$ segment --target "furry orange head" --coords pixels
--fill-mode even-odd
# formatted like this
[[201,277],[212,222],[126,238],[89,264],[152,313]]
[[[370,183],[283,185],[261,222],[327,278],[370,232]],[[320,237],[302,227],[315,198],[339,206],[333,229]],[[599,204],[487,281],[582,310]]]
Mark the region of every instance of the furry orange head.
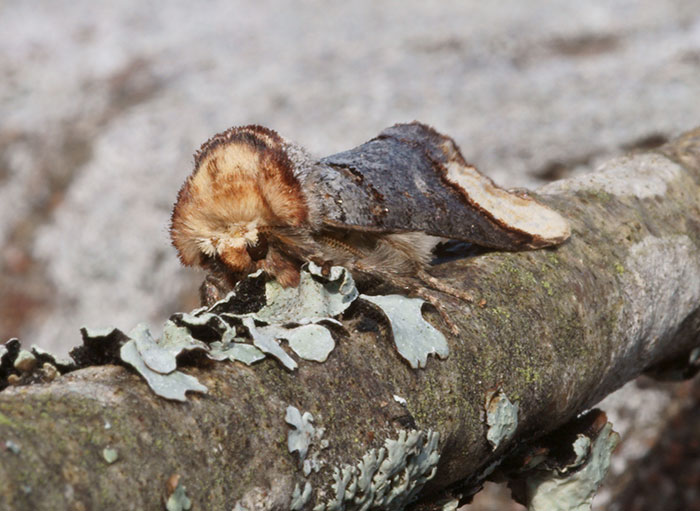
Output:
[[232,272],[246,274],[265,267],[266,258],[269,262],[267,232],[271,229],[282,227],[298,227],[308,219],[308,208],[295,172],[295,163],[289,157],[289,144],[274,131],[258,126],[246,126],[227,130],[205,142],[195,156],[195,169],[181,189],[172,214],[171,237],[183,264],[205,266],[212,261],[220,261]]

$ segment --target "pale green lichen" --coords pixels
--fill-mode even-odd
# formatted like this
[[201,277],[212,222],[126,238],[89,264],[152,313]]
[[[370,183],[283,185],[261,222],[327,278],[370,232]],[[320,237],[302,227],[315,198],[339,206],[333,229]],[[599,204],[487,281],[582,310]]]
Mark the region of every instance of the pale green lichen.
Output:
[[1,413],[0,414],[0,425],[5,426],[12,427],[16,427],[15,423],[11,420],[5,415]]
[[421,309],[425,302],[418,298],[409,298],[399,295],[373,296],[361,295],[362,299],[370,302],[380,307],[390,322],[395,345],[400,355],[414,368],[424,368],[427,363],[427,357],[432,354],[436,354],[441,358],[446,358],[450,352],[444,335],[423,319]]
[[[173,316],[173,321],[163,330],[172,336],[191,337],[199,327],[221,339],[205,348],[209,357],[218,360],[229,359],[251,364],[263,358],[265,354],[274,357],[288,369],[295,370],[299,364],[281,347],[280,341],[286,338],[291,349],[302,359],[320,362],[324,362],[335,347],[335,342],[330,331],[319,322],[338,322],[332,318],[343,312],[358,295],[353,279],[348,271],[341,267],[332,267],[327,275],[323,276],[321,268],[312,263],[301,270],[300,285],[295,288],[284,288],[275,281],[265,282],[266,304],[256,312],[237,314],[229,311],[236,298],[235,291],[209,308],[200,308],[188,314],[180,313]],[[252,341],[252,346],[239,336],[236,325],[243,325]],[[262,272],[249,275],[248,279],[264,279]],[[257,350],[245,348],[246,344]]]
[[299,484],[297,483],[293,491],[291,504],[290,505],[290,511],[298,511],[302,509],[308,502],[311,496],[312,490],[312,485],[308,482],[305,482],[303,490],[301,490]]
[[542,281],[542,285],[545,289],[547,292],[548,296],[552,296],[554,293],[551,284],[547,281]]
[[[319,458],[319,452],[314,452],[310,458],[305,459],[302,466],[302,471],[307,478],[312,472],[318,473],[324,464],[323,460]],[[322,439],[319,445],[319,448],[323,449],[328,446],[328,439]]]
[[574,452],[576,456],[573,462],[569,466],[564,469],[566,471],[572,468],[580,466],[585,460],[587,456],[590,451],[591,443],[591,439],[583,434],[579,434],[574,442],[573,447]]
[[511,402],[502,390],[487,392],[485,404],[486,416],[486,420],[488,427],[486,436],[493,449],[496,450],[503,442],[511,439],[516,431],[518,423],[518,405]]
[[540,381],[540,374],[532,368],[529,367],[525,368],[516,368],[516,372],[524,378],[525,383],[530,384],[536,383]]
[[404,398],[398,395],[393,395],[393,399],[398,403],[403,406],[407,406],[407,400]]
[[112,464],[118,460],[118,453],[116,449],[110,448],[105,448],[102,453],[105,460],[108,464]]
[[307,270],[301,272],[299,286],[283,288],[276,280],[266,283],[266,305],[258,311],[252,314],[256,320],[268,323],[280,324],[291,323],[302,324],[316,322],[339,315],[357,298],[358,293],[351,275],[345,268],[337,266],[331,268],[327,276],[323,276],[321,268],[310,262]]
[[121,359],[131,365],[138,373],[142,375],[152,390],[157,394],[168,399],[182,401],[186,401],[185,392],[190,391],[207,392],[207,388],[203,385],[199,383],[195,377],[177,371],[173,371],[167,374],[162,374],[151,369],[144,361],[139,352],[135,340],[130,340],[121,347],[120,352]]
[[313,425],[313,416],[308,412],[301,413],[295,406],[288,406],[286,410],[285,421],[293,428],[288,433],[287,442],[289,453],[297,452],[299,456],[299,461],[301,465],[304,461],[310,445],[317,434],[316,430]]
[[167,511],[189,511],[192,507],[191,501],[186,494],[186,489],[179,481],[177,486],[166,502],[166,507]]
[[[184,401],[186,391],[208,391],[193,377],[177,371],[179,356],[188,351],[200,351],[210,359],[238,361],[250,365],[271,355],[289,370],[295,370],[299,364],[282,346],[281,341],[286,340],[293,353],[305,360],[324,362],[336,346],[330,331],[322,323],[340,323],[333,317],[342,313],[359,296],[351,275],[344,267],[332,267],[327,273],[312,262],[302,269],[300,286],[294,288],[284,288],[275,281],[266,281],[262,271],[251,275],[247,279],[259,279],[256,285],[265,286],[266,304],[256,312],[236,313],[237,289],[210,307],[202,307],[191,312],[174,314],[164,325],[162,338],[156,340],[145,325],[139,324],[127,335],[117,329],[93,330],[81,329],[85,342],[107,342],[119,351],[119,357],[141,374],[156,394],[166,398]],[[443,335],[423,319],[420,311],[423,301],[399,296],[364,297],[382,308],[389,319],[398,351],[414,368],[425,367],[429,354],[446,357],[448,352],[447,342]]]
[[253,345],[241,342],[232,342],[226,343],[219,341],[215,341],[209,345],[208,357],[214,360],[220,361],[224,360],[239,361],[247,365],[251,365],[265,358],[265,354]]
[[288,369],[293,370],[297,368],[297,364],[295,360],[288,355],[280,345],[274,331],[270,332],[262,328],[259,329],[255,324],[255,321],[250,317],[246,317],[242,319],[243,324],[248,330],[255,346],[265,353],[274,357]]
[[387,439],[383,448],[370,450],[355,464],[334,468],[333,475],[334,482],[331,486],[333,494],[329,502],[321,503],[314,507],[314,511],[341,511],[374,510],[399,511],[415,500],[421,489],[435,474],[440,456],[438,448],[439,433],[432,431],[408,431],[400,430],[398,440]]
[[335,347],[335,341],[327,328],[317,324],[303,325],[293,329],[289,329],[284,338],[286,338],[291,349],[300,357],[306,360],[321,362],[325,362],[332,351]]
[[134,341],[139,354],[144,363],[151,369],[156,372],[163,374],[167,374],[176,370],[177,366],[176,357],[154,340],[148,328],[143,324],[139,324],[129,332],[128,336]]
[[168,319],[163,326],[163,333],[161,338],[157,342],[160,348],[165,350],[171,354],[173,358],[178,357],[182,352],[198,350],[206,351],[210,348],[207,344],[193,338],[190,334],[188,329],[177,325]]
[[611,455],[619,441],[619,435],[612,430],[612,426],[608,422],[593,441],[583,435],[579,435],[573,445],[577,457],[574,462],[562,470],[535,470],[535,474],[528,478],[527,484],[529,498],[528,511],[590,511],[593,497],[603,480],[609,467]]
[[190,391],[207,392],[207,388],[198,382],[195,377],[177,371],[177,358],[183,351],[194,350],[208,350],[208,346],[204,343],[183,335],[178,335],[177,326],[170,322],[166,322],[165,335],[160,339],[154,339],[146,326],[142,324],[137,325],[127,335],[117,329],[92,329],[82,328],[81,332],[85,343],[93,343],[98,342],[119,347],[119,358],[131,366],[143,377],[154,392],[161,397],[174,400],[185,401],[185,392]]
[[276,339],[286,339],[290,347],[297,355],[306,360],[324,362],[335,347],[335,342],[328,329],[322,325],[316,324],[307,324],[296,327],[287,328],[276,325],[272,325],[260,328],[259,330],[271,335]]

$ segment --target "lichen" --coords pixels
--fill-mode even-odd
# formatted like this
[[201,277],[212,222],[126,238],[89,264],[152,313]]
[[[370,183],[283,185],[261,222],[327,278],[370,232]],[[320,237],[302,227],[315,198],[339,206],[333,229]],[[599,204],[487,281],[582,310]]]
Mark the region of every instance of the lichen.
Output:
[[289,405],[286,410],[285,421],[293,428],[288,432],[287,441],[288,449],[290,453],[297,452],[299,456],[299,464],[302,465],[306,457],[310,445],[312,441],[316,436],[316,431],[313,425],[313,416],[308,412],[301,413],[296,407]]
[[253,345],[242,342],[231,342],[225,343],[221,341],[215,341],[209,345],[209,349],[207,356],[212,359],[220,361],[222,360],[239,361],[247,365],[251,365],[267,357],[262,351]]
[[110,448],[105,448],[102,453],[105,460],[108,464],[112,464],[118,460],[118,453],[116,449]]
[[195,377],[176,371],[165,374],[160,373],[151,369],[144,361],[138,350],[136,341],[130,340],[122,346],[120,353],[123,361],[131,365],[145,379],[149,386],[156,394],[169,399],[181,401],[186,401],[185,392],[190,391],[207,392],[207,388],[203,385],[199,383]]
[[[157,342],[159,348],[168,352],[171,356],[173,360],[184,352],[197,350],[204,351],[208,351],[209,347],[204,343],[192,337],[189,333],[188,329],[178,326],[169,319],[164,323],[162,336]],[[133,329],[129,336],[133,336]]]
[[432,431],[410,431],[400,430],[398,440],[387,439],[383,448],[370,450],[354,465],[335,466],[333,471],[332,496],[329,501],[320,503],[314,507],[314,511],[341,511],[372,510],[399,511],[415,500],[418,494],[428,480],[434,477],[440,456],[438,448],[439,433]]
[[9,385],[28,385],[34,383],[48,383],[54,380],[59,374],[71,371],[77,368],[75,362],[57,358],[36,346],[32,346],[30,350],[21,349],[20,340],[13,338],[0,345],[0,391]]
[[406,406],[407,404],[407,400],[404,398],[398,395],[393,395],[393,399],[398,403],[403,406]]
[[[302,466],[302,471],[307,478],[312,472],[318,473],[323,466],[324,462],[319,456],[319,452],[314,452],[310,459],[305,459]],[[328,447],[328,439],[322,439],[318,446],[321,450]]]
[[166,507],[167,511],[189,511],[192,507],[191,500],[187,497],[186,492],[186,488],[178,481],[177,486],[166,502]]
[[546,281],[542,281],[542,286],[546,289],[548,296],[553,296],[554,293],[551,285],[550,282]]
[[[43,381],[51,381],[60,373],[95,364],[126,363],[141,374],[156,394],[169,399],[184,400],[186,391],[206,392],[206,388],[194,378],[177,370],[180,356],[185,352],[198,351],[214,361],[229,360],[251,365],[271,355],[289,370],[295,370],[299,364],[282,346],[281,341],[286,340],[294,354],[305,360],[324,362],[337,345],[327,325],[339,322],[332,317],[342,313],[359,296],[350,272],[343,267],[331,267],[329,272],[310,262],[301,272],[301,284],[295,288],[284,288],[274,281],[267,281],[262,271],[250,275],[222,300],[209,307],[201,307],[190,312],[173,314],[164,324],[162,337],[156,340],[145,325],[139,324],[127,334],[115,328],[97,330],[82,328],[83,344],[71,351],[72,362],[65,363],[40,350],[21,351],[17,339],[0,346],[0,388],[12,384],[23,384],[30,377],[17,375],[13,371],[33,371],[40,361],[43,373],[38,377]],[[447,356],[447,344],[444,336],[421,318],[420,310],[422,300],[392,297],[371,297],[384,308],[390,320],[399,352],[415,367],[424,367],[428,354],[435,353],[443,357]],[[237,294],[243,283],[260,291],[265,288],[265,302],[255,302],[256,310],[250,310],[250,303],[240,305]],[[410,315],[389,309],[408,305]]]
[[[213,344],[214,350],[209,347],[210,358],[218,360],[229,359],[251,364],[269,355],[275,358],[289,370],[295,370],[299,364],[281,347],[280,340],[287,340],[291,349],[302,359],[320,362],[324,362],[335,347],[335,342],[329,330],[322,323],[338,323],[333,317],[342,313],[357,298],[358,293],[351,275],[344,267],[332,267],[326,276],[320,268],[311,262],[307,267],[302,268],[299,287],[285,289],[275,281],[265,282],[265,304],[257,311],[241,313],[234,312],[236,305],[236,290],[209,308],[201,308],[189,313],[178,313],[171,317],[172,326],[166,331],[199,338]],[[261,272],[249,275],[247,279],[265,279]],[[246,335],[252,340],[250,345],[242,335]],[[240,334],[239,327],[245,327],[244,334]],[[257,348],[254,352],[245,345]]]
[[361,295],[362,299],[370,302],[381,308],[391,324],[393,339],[399,354],[408,361],[412,368],[424,368],[427,363],[427,357],[432,354],[436,354],[441,358],[446,358],[450,352],[444,335],[423,319],[421,309],[425,302],[418,298],[409,298],[399,295],[375,296]]
[[[206,388],[193,377],[177,371],[179,356],[188,351],[200,351],[213,360],[234,360],[250,365],[270,355],[274,357],[290,370],[296,369],[297,363],[280,345],[280,339],[287,339],[292,349],[300,358],[324,362],[335,346],[335,341],[326,327],[318,323],[322,321],[334,322],[331,316],[342,313],[358,295],[351,275],[343,267],[332,267],[328,276],[323,276],[320,268],[313,265],[302,271],[302,285],[292,291],[285,290],[275,282],[266,282],[267,305],[256,312],[235,313],[236,290],[209,308],[203,307],[188,313],[177,313],[164,323],[162,338],[155,340],[145,325],[137,325],[128,335],[115,328],[98,330],[81,329],[85,345],[71,352],[79,366],[92,363],[122,361],[132,366],[157,394],[165,398],[184,401],[186,391],[206,392]],[[37,360],[33,354],[26,352],[16,356],[20,346],[16,343],[2,346],[3,371],[10,358],[22,368]],[[259,271],[248,279],[265,279]]]
[[339,315],[357,298],[358,293],[351,275],[345,268],[338,266],[331,267],[327,275],[323,275],[322,269],[313,263],[309,263],[307,268],[301,272],[299,285],[295,287],[283,287],[275,281],[268,282],[265,289],[266,299],[266,305],[252,315],[257,321],[280,324],[291,323],[303,324],[319,321]]
[[297,364],[295,360],[285,352],[279,343],[278,339],[274,331],[272,332],[263,328],[258,328],[255,323],[252,317],[245,317],[241,319],[243,324],[247,329],[253,340],[253,344],[263,352],[274,357],[288,369],[293,370],[297,369]]
[[619,435],[612,431],[612,427],[609,422],[603,427],[594,440],[584,435],[578,435],[573,445],[576,458],[571,464],[561,470],[535,470],[533,475],[527,479],[527,485],[529,498],[528,511],[590,511],[593,497],[603,480],[609,467],[611,454],[619,441]]
[[530,367],[521,367],[516,369],[517,373],[522,376],[526,384],[531,384],[539,382],[541,377],[538,371]]
[[335,347],[335,341],[327,328],[319,324],[307,324],[296,327],[281,327],[277,325],[271,325],[266,327],[262,327],[260,330],[273,335],[275,339],[285,339],[289,344],[289,346],[297,355],[306,360],[320,362],[324,362]]
[[312,491],[312,487],[310,483],[306,480],[303,490],[301,490],[299,484],[296,484],[292,495],[292,500],[290,506],[290,511],[298,511],[302,509],[309,502],[311,495]]
[[488,441],[491,445],[494,451],[504,442],[512,438],[517,428],[518,422],[518,405],[512,403],[502,390],[487,392],[485,404],[486,416],[486,420],[488,427],[486,436]]
[[0,413],[0,425],[4,426],[13,427],[15,426],[15,423],[9,419],[5,414]]
[[550,252],[548,253],[547,254],[547,258],[551,265],[556,266],[560,263],[559,259],[555,253],[551,252]]
[[[176,370],[177,366],[176,356],[185,345],[181,345],[175,352],[170,350],[160,342],[156,342],[152,336],[148,328],[143,324],[139,324],[128,333],[129,338],[133,340],[137,349],[138,353],[145,364],[150,369],[158,373],[167,374]],[[183,341],[188,345],[195,340],[191,339]],[[169,339],[171,337],[163,336],[162,340]]]
[[331,352],[335,347],[335,342],[328,329],[318,325],[304,325],[290,331],[287,338],[290,347],[297,355],[306,360],[321,362],[325,362]]

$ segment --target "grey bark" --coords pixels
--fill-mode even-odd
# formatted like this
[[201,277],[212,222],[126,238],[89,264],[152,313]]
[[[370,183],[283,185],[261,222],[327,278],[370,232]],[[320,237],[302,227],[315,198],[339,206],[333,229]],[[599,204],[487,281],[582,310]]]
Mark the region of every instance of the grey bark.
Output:
[[[445,296],[444,304],[463,333],[459,338],[449,337],[450,356],[445,360],[429,359],[426,369],[411,369],[396,353],[383,320],[367,308],[356,307],[342,319],[346,332],[337,331],[338,345],[326,363],[303,362],[291,373],[270,359],[251,367],[228,363],[187,369],[211,390],[205,395],[191,395],[186,403],[169,402],[154,395],[137,375],[119,366],[92,367],[61,376],[51,383],[9,388],[0,393],[0,453],[0,509],[162,509],[169,477],[178,474],[195,509],[233,509],[238,503],[251,509],[288,509],[294,487],[308,481],[314,489],[309,509],[322,500],[319,489],[331,495],[332,467],[356,462],[369,450],[397,437],[399,429],[435,430],[440,433],[438,472],[419,495],[426,502],[435,501],[445,490],[458,484],[476,485],[484,468],[507,454],[515,445],[524,445],[564,423],[646,369],[679,356],[700,345],[700,128],[653,152],[615,159],[593,174],[551,184],[539,190],[539,198],[571,219],[573,238],[556,249],[516,253],[493,252],[440,265],[431,272],[452,285],[470,291],[476,300],[470,305]],[[330,445],[318,453],[324,468],[304,478],[295,456],[287,451],[286,407],[292,405],[311,414]],[[494,452],[487,440],[483,409],[486,393],[497,388],[520,405],[515,437]],[[106,447],[118,451],[118,461],[108,464],[103,452]],[[448,335],[437,314],[426,309],[426,317]],[[395,394],[407,400],[405,407],[394,399]]]

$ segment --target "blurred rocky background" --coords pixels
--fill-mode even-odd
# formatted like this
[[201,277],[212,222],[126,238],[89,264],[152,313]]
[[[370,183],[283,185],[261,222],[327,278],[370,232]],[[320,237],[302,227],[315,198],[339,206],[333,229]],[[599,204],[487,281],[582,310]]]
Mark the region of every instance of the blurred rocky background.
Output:
[[[169,213],[177,191],[192,169],[192,154],[206,138],[231,126],[251,123],[266,124],[321,156],[353,147],[395,122],[420,119],[453,136],[469,160],[505,187],[532,186],[592,169],[600,162],[627,151],[653,147],[700,123],[700,5],[697,0],[553,2],[543,0],[487,2],[447,0],[327,1],[241,1],[171,2],[64,0],[0,1],[0,341],[13,336],[63,354],[79,341],[79,326],[117,326],[126,330],[143,321],[156,333],[169,313],[194,307],[201,273],[181,268],[168,238]],[[624,437],[610,483],[598,500],[600,510],[700,509],[698,384],[660,385],[646,381],[630,384],[603,405]],[[502,500],[503,489],[491,487],[466,510],[523,509]],[[651,483],[662,489],[645,493]]]

